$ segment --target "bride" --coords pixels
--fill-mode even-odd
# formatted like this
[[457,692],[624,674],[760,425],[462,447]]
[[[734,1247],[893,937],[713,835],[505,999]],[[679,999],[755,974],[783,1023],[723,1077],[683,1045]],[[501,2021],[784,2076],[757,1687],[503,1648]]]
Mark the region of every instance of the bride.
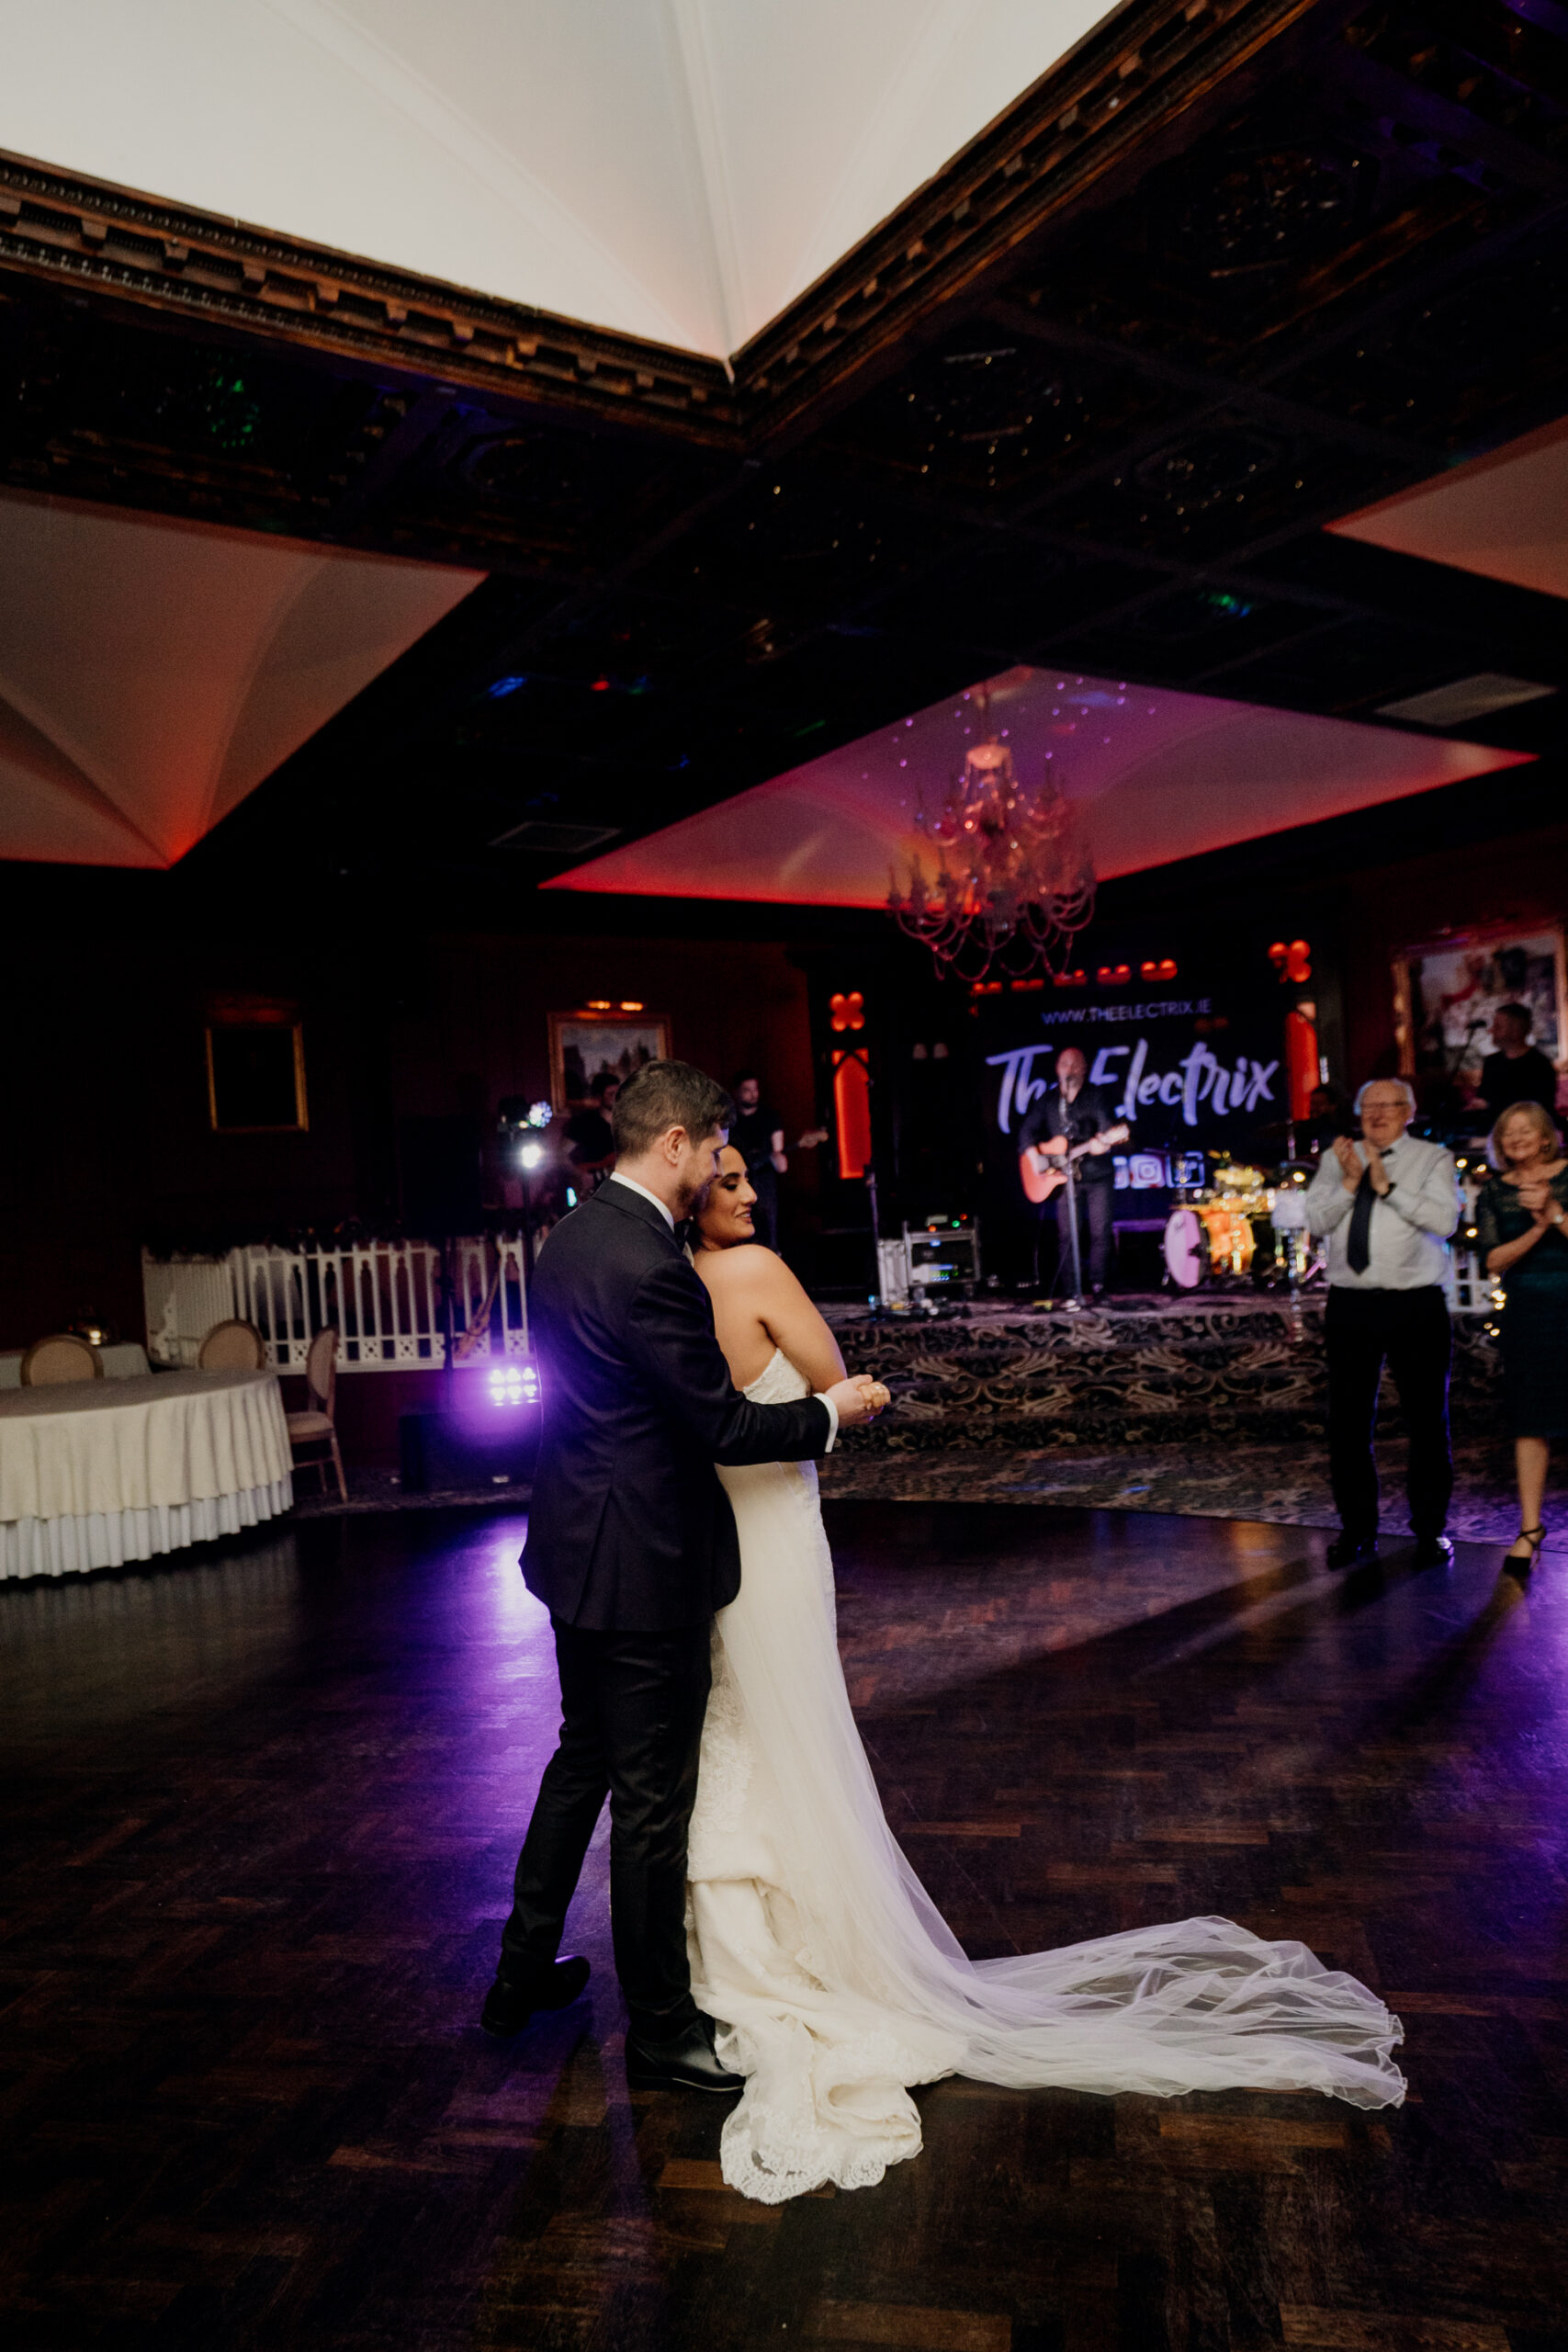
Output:
[[[1294,1942],[1267,1942],[1226,1919],[1209,1917],[1111,1935],[1054,1951],[970,1962],[891,1836],[851,1711],[836,1645],[834,1585],[812,1464],[777,1464],[719,1471],[739,1529],[740,1593],[716,1619],[713,1678],[689,1847],[688,1932],[694,1998],[718,2024],[718,2056],[748,2080],[722,2130],[723,2177],[751,2198],[776,2203],[822,2186],[867,2187],[921,2147],[919,2117],[908,2087],[954,2074],[998,2085],[1167,2095],[1201,2088],[1314,2089],[1369,2108],[1399,2103],[1405,2086],[1391,2057],[1401,2026],[1370,1990]],[[834,1337],[783,1261],[752,1240],[751,1191],[740,1153],[729,1147],[697,1214],[694,1264],[711,1296],[717,1336],[738,1385],[759,1403],[802,1396],[844,1377]]]

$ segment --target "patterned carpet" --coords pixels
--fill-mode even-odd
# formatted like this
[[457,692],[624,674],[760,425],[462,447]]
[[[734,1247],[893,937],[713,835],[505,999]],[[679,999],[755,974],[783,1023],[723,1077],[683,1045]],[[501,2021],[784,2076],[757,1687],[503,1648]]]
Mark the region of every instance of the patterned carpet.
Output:
[[[892,1387],[896,1408],[865,1442],[880,1452],[937,1451],[956,1445],[980,1452],[1032,1450],[1044,1445],[1147,1448],[1181,1441],[1210,1450],[1225,1442],[1321,1442],[1327,1420],[1321,1293],[1292,1305],[1249,1292],[1227,1299],[1206,1292],[1169,1303],[1155,1298],[1078,1314],[982,1306],[949,1321],[873,1320],[863,1309],[829,1313],[850,1372],[874,1372]],[[1455,1428],[1470,1438],[1492,1437],[1498,1430],[1496,1349],[1477,1319],[1455,1318],[1452,1401]],[[1390,1391],[1384,1398],[1383,1428],[1398,1430],[1397,1402]]]
[[[1081,1315],[1000,1306],[934,1322],[873,1321],[863,1309],[831,1312],[849,1370],[874,1372],[892,1386],[895,1408],[873,1430],[858,1434],[822,1466],[823,1495],[847,1499],[1038,1502],[1329,1528],[1337,1524],[1327,1485],[1321,1297],[1291,1306],[1248,1294],[1229,1300],[1204,1293],[1197,1300],[1135,1302]],[[1461,1540],[1506,1544],[1518,1526],[1510,1452],[1498,1429],[1496,1351],[1482,1325],[1456,1319],[1452,1400],[1457,1482],[1450,1531]],[[526,1483],[482,1484],[406,1496],[390,1470],[350,1469],[350,1500],[306,1494],[296,1508],[301,1518],[453,1507],[514,1509],[527,1500]],[[1379,1441],[1385,1537],[1404,1538],[1403,1445],[1396,1398],[1385,1390]],[[1560,1520],[1568,1551],[1568,1471],[1548,1490],[1547,1521]]]

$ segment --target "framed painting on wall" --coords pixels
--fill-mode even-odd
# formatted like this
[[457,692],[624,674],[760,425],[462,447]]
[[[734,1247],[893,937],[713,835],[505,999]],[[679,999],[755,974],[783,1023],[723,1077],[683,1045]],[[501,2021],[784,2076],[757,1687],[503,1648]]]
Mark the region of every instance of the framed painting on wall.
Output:
[[1484,1057],[1493,1051],[1491,1023],[1500,1006],[1518,1002],[1530,1012],[1533,1044],[1551,1061],[1561,1065],[1568,1053],[1568,987],[1565,982],[1563,931],[1559,924],[1460,934],[1432,944],[1407,948],[1394,962],[1396,1034],[1403,1072],[1418,1080],[1424,1077],[1473,1087]]
[[295,1006],[255,1000],[220,1000],[210,1005],[205,1036],[209,1121],[214,1132],[244,1134],[303,1132],[309,1128],[302,1024]]
[[593,1100],[610,1080],[624,1080],[650,1060],[670,1057],[670,1025],[669,1018],[609,1007],[548,1015],[552,1104],[558,1113]]

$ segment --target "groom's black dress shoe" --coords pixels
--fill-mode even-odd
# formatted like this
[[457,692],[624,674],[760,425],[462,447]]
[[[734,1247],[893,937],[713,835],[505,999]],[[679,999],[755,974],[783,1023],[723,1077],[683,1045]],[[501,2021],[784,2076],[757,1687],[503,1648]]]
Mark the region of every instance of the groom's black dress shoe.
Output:
[[683,2032],[669,2040],[655,2041],[628,2033],[626,2045],[626,2070],[629,2086],[637,2089],[682,2087],[724,2095],[743,2090],[746,2077],[725,2068],[716,2056],[711,2021],[699,2016]]
[[487,1995],[479,2021],[484,2030],[497,2038],[512,2038],[538,2012],[562,2009],[579,1997],[586,1987],[591,1973],[589,1961],[580,1956],[570,1956],[513,1978],[499,1975]]
[[1418,1569],[1452,1565],[1453,1543],[1445,1534],[1416,1538],[1413,1565]]
[[1343,1532],[1328,1545],[1325,1555],[1325,1564],[1329,1568],[1338,1570],[1377,1560],[1379,1548],[1377,1534],[1364,1537]]

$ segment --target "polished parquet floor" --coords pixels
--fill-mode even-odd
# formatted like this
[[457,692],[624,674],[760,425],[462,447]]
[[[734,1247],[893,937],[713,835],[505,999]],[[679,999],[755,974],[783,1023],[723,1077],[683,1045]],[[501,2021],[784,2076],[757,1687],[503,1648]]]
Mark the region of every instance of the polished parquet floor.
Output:
[[1,2307],[17,2349],[328,2347],[347,2352],[900,2346],[951,2352],[1214,2352],[1280,2346],[1393,2352],[1562,2352],[1568,2341],[1568,1572],[1549,1559],[1526,1590],[1483,1547],[1462,1547],[1451,1572],[1415,1574],[1401,1553],[1348,1579],[1323,1569],[1323,1535],[1302,1528],[1007,1503],[832,1503],[848,1676],[890,1814],[920,1872],[975,1954],[1046,1946],[1139,1921],[1213,1910],[1312,1946],[1376,1985],[1406,2021],[1410,2102],[1376,2116],[1313,2098],[1236,2093],[1174,2100],[1000,2093],[953,2081],[920,2092],[927,2148],[874,2190],[759,2209],[718,2183],[718,2111],[674,2095],[627,2099],[606,1917],[602,1826],[571,1938],[597,1964],[592,2001],[504,2048],[474,2030],[516,1845],[554,1725],[548,1629],[515,1575],[516,1520],[423,1514],[317,1521],[145,1572],[0,1589],[0,1721],[10,1846],[0,1944]]

